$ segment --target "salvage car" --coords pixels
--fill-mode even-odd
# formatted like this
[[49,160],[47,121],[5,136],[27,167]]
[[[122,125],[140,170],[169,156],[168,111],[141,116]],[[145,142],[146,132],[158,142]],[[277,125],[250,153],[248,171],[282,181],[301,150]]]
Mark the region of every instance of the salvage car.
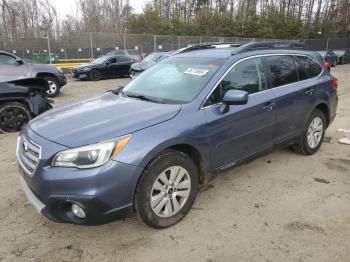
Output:
[[146,57],[140,62],[135,63],[131,65],[130,72],[130,77],[132,78],[139,74],[158,63],[164,59],[170,56],[170,53],[168,52],[157,52],[149,54],[147,57]]
[[344,64],[343,57],[344,59],[344,54],[346,53],[346,49],[341,49],[337,50],[333,50],[336,55],[337,55],[338,59],[338,64]]
[[106,52],[106,56],[125,56],[134,60],[138,61],[142,61],[143,57],[143,56],[139,50],[135,49],[127,49],[125,50],[114,50],[107,53]]
[[267,42],[254,42],[235,48],[218,49],[211,45],[194,46],[155,65],[141,74],[122,89],[113,91],[81,101],[55,108],[33,120],[22,130],[17,143],[17,159],[19,166],[21,185],[28,199],[39,213],[54,221],[84,225],[94,225],[108,222],[125,216],[135,210],[144,223],[155,228],[164,228],[174,225],[186,216],[195,201],[199,187],[209,180],[212,174],[240,164],[269,152],[277,147],[289,147],[303,155],[314,155],[321,147],[326,129],[335,118],[338,100],[337,93],[337,81],[324,66],[315,52],[299,49],[291,43],[283,47]]
[[13,80],[21,78],[38,78],[46,80],[48,82],[49,86],[47,93],[49,97],[53,97],[57,96],[60,92],[61,87],[67,84],[67,80],[66,77],[61,69],[52,66],[41,64],[28,63],[13,54],[1,51],[0,52],[0,77],[5,77]]
[[99,81],[100,79],[104,79],[125,76],[129,76],[130,66],[137,61],[130,58],[123,56],[102,56],[92,61],[88,64],[84,64],[80,66],[73,68],[72,71],[73,77],[83,80]]
[[335,67],[338,63],[339,58],[338,57],[332,50],[327,50],[329,51],[317,51],[322,57],[324,61],[328,63],[333,67]]
[[47,81],[40,79],[23,79],[8,81],[4,77],[0,77],[0,133],[16,132],[22,129],[23,126],[33,118],[46,111],[52,108],[53,100],[48,98],[46,92],[49,87]]
[[345,64],[350,63],[350,47],[349,50],[348,48],[344,54],[343,59],[343,64]]

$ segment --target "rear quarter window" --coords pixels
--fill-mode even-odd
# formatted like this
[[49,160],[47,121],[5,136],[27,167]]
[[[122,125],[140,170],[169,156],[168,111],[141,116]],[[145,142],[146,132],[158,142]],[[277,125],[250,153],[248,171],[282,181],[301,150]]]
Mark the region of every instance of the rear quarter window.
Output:
[[[307,78],[312,78],[318,76],[322,71],[322,67],[316,62],[312,59],[306,56],[297,56],[299,63],[304,70],[307,75]],[[302,78],[301,80],[303,80]]]
[[276,87],[296,82],[298,81],[298,75],[295,66],[294,62],[291,56],[283,55],[278,55],[274,56],[270,56],[265,58],[270,72],[270,75],[272,87]]

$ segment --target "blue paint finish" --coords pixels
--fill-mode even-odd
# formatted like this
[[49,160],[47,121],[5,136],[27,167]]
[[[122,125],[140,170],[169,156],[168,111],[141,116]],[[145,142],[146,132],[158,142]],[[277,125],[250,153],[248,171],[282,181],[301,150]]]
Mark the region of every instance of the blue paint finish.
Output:
[[[289,50],[263,50],[232,55],[230,50],[223,50],[203,50],[181,53],[178,57],[209,57],[226,59],[226,61],[192,102],[185,104],[159,104],[121,96],[110,92],[93,98],[56,108],[38,117],[29,123],[22,133],[28,139],[41,146],[42,150],[40,163],[33,178],[24,175],[26,181],[33,192],[47,207],[43,213],[55,220],[76,223],[81,223],[57,214],[57,205],[63,201],[74,201],[83,204],[89,212],[96,212],[91,221],[85,223],[93,223],[112,214],[120,212],[133,205],[133,200],[138,181],[144,169],[155,156],[167,148],[178,145],[187,145],[198,151],[202,159],[204,170],[207,173],[232,164],[256,153],[273,147],[280,142],[293,138],[301,133],[310,114],[319,105],[327,105],[330,122],[336,117],[337,97],[336,90],[330,85],[331,75],[325,71],[319,76],[314,78],[249,95],[248,103],[244,105],[231,105],[225,114],[220,111],[220,104],[202,108],[203,102],[227,70],[239,60],[252,56],[272,54],[300,54],[315,56],[312,52]],[[131,139],[121,152],[103,166],[89,169],[52,167],[51,162],[56,153],[66,149],[86,145],[119,137],[127,134],[132,134]]]

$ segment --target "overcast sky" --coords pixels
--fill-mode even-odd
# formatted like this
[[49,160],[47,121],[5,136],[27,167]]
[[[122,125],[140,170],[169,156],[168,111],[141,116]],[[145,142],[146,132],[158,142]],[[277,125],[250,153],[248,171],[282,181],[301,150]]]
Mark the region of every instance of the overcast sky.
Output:
[[[61,17],[64,17],[65,15],[72,14],[75,12],[76,12],[76,5],[74,0],[51,0],[51,1],[56,7]],[[143,9],[145,5],[145,3],[149,2],[151,0],[130,0],[130,4],[133,8],[135,13],[140,13]]]

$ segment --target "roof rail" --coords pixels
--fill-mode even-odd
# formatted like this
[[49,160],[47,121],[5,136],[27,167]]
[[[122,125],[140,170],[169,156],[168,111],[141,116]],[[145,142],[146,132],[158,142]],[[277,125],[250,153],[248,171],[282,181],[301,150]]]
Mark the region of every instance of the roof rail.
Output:
[[310,50],[304,42],[251,42],[240,46],[240,47],[232,51],[232,54],[236,54],[246,52],[257,50],[268,49],[293,49],[306,50]]
[[210,43],[200,43],[190,44],[189,46],[178,50],[173,53],[174,55],[186,52],[195,50],[206,49],[217,48],[217,46],[223,45],[227,45],[231,47],[238,47],[242,45],[242,43],[236,42],[212,42]]

